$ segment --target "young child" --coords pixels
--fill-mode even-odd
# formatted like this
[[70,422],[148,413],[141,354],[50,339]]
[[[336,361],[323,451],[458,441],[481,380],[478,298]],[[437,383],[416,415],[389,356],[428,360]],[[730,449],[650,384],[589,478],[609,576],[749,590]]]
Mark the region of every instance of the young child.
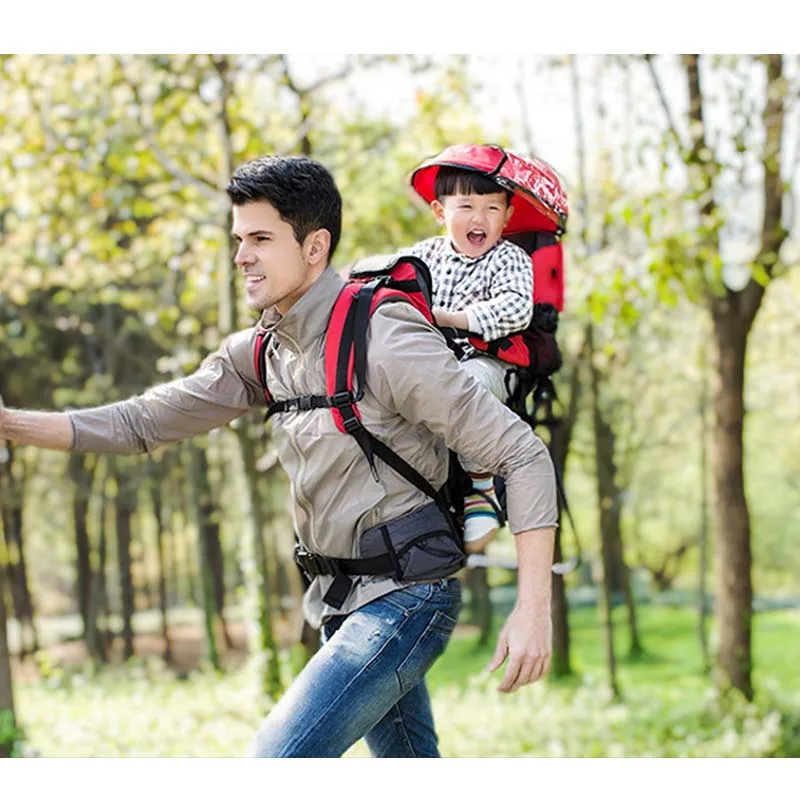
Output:
[[[445,227],[446,235],[434,237],[415,244],[408,252],[423,259],[431,270],[434,292],[434,315],[438,324],[468,331],[487,341],[498,339],[525,329],[531,321],[533,306],[533,274],[530,256],[520,247],[500,238],[513,210],[510,204],[512,194],[486,175],[466,169],[441,166],[437,173],[431,207],[436,218]],[[499,521],[491,501],[496,502],[492,475],[478,464],[461,460],[462,465],[472,479],[474,492],[465,499],[465,540],[467,553],[481,552],[497,533]],[[492,356],[476,351],[464,362],[464,369],[502,400],[506,401],[508,392],[505,381],[508,365]]]

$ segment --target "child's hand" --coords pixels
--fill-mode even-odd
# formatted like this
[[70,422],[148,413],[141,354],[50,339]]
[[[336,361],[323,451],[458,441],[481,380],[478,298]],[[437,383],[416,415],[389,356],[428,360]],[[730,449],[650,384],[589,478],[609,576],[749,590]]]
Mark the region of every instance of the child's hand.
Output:
[[461,330],[468,330],[468,325],[467,315],[465,311],[454,312],[449,312],[439,308],[433,308],[432,313],[436,324],[442,327],[452,327]]

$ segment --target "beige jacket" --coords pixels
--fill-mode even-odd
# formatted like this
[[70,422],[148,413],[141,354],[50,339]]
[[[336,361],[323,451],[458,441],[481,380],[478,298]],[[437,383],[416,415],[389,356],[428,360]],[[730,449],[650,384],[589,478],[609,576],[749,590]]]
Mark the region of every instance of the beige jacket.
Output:
[[[436,488],[446,481],[448,447],[504,477],[507,481],[509,526],[513,533],[556,525],[557,514],[553,465],[545,446],[530,428],[464,371],[448,349],[441,334],[403,301],[382,304],[370,319],[365,396],[358,405],[364,426],[412,465]],[[74,450],[140,454],[226,424],[254,406],[264,406],[265,400],[253,367],[253,345],[259,326],[273,332],[267,354],[267,384],[275,401],[302,395],[325,394],[324,345],[328,319],[344,281],[333,269],[328,269],[283,318],[274,308],[264,312],[258,326],[233,334],[190,376],[151,389],[140,396],[107,406],[71,413]],[[376,457],[377,482],[354,438],[337,430],[329,409],[275,415],[271,425],[281,464],[290,477],[296,534],[307,549],[330,557],[358,557],[358,537],[368,528],[407,513],[430,500]],[[305,596],[304,611],[314,626],[332,614],[349,612],[401,585],[390,578],[357,577],[343,608],[337,612],[321,601],[333,578],[326,576],[316,578]]]

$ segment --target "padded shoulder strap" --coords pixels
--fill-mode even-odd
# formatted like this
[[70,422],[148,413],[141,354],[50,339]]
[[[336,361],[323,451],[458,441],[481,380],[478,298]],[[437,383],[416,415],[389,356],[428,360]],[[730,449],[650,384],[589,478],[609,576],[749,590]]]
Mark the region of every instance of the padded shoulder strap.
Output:
[[270,340],[270,336],[268,332],[264,330],[260,330],[257,334],[254,350],[254,367],[256,375],[263,390],[268,407],[272,402],[272,398],[268,390],[266,376],[266,349]]
[[384,287],[381,280],[372,280],[365,283],[348,283],[336,300],[329,324],[325,347],[326,390],[331,398],[351,398],[352,408],[345,410],[341,403],[333,405],[331,409],[336,427],[343,432],[351,432],[347,429],[348,419],[360,420],[360,415],[355,404],[363,395],[366,372],[366,338],[369,319],[380,304],[389,300],[411,301],[404,292]]

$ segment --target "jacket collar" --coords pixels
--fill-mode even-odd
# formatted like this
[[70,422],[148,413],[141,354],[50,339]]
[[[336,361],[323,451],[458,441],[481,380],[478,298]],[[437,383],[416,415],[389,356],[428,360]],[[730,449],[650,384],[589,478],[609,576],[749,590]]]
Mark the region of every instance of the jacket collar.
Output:
[[315,282],[283,317],[274,306],[264,310],[260,323],[264,329],[274,334],[279,341],[302,351],[306,349],[326,331],[335,302],[345,283],[344,279],[337,273],[334,267],[328,266]]

